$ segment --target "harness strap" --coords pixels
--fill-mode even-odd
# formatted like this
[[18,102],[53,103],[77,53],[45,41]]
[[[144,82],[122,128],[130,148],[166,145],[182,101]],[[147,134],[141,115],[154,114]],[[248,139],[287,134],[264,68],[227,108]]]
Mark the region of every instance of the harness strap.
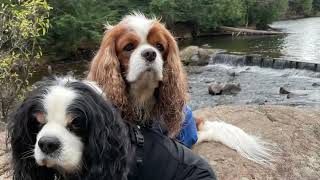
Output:
[[144,138],[142,132],[141,134],[140,126],[137,126],[137,128],[135,128],[135,134],[137,147],[136,150],[136,160],[138,168],[141,168],[143,166],[143,162],[144,148]]
[[141,131],[141,130],[140,126],[131,124],[128,125],[129,129],[129,133],[132,144],[135,145],[135,165],[132,167],[131,172],[133,176],[138,177],[142,168],[143,164],[144,152],[144,137]]

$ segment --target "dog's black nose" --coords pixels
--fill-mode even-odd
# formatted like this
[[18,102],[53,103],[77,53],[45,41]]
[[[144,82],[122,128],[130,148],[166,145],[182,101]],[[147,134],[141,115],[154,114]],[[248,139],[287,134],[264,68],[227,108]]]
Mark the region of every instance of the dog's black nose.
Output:
[[149,48],[150,49],[146,49],[141,53],[142,57],[146,58],[144,59],[150,62],[154,61],[157,55],[155,51],[153,49]]
[[60,148],[61,144],[58,138],[54,137],[53,137],[43,136],[45,137],[41,137],[38,142],[38,146],[40,147],[41,151],[47,154],[50,154],[56,151]]

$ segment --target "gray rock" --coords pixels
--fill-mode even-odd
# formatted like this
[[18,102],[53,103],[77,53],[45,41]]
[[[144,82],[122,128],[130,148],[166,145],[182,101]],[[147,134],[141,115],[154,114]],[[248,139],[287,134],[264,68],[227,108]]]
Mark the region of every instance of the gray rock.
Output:
[[208,87],[209,94],[214,95],[220,95],[224,94],[227,95],[236,94],[240,91],[241,91],[240,83],[226,83],[216,82],[212,84]]
[[320,85],[320,83],[313,83],[312,86],[315,87],[319,87]]
[[289,91],[283,87],[280,87],[279,93],[282,94],[290,94],[290,91]]
[[180,51],[180,54],[181,60],[185,65],[189,65],[190,64],[192,60],[191,58],[195,55],[197,54],[199,47],[197,46],[189,46]]
[[188,65],[201,66],[208,65],[211,57],[214,54],[218,52],[218,50],[214,49],[207,49],[201,48],[197,46],[188,46],[180,52],[181,60],[184,63],[182,64]]
[[239,74],[233,71],[228,71],[227,74],[232,77],[239,76]]
[[209,86],[208,88],[209,94],[214,95],[221,95],[222,93],[223,87],[224,89],[224,84],[223,84],[219,82],[216,82],[210,85]]
[[224,94],[236,94],[240,91],[241,91],[240,83],[234,84],[236,83],[228,83],[226,84],[225,84],[223,89],[222,92]]

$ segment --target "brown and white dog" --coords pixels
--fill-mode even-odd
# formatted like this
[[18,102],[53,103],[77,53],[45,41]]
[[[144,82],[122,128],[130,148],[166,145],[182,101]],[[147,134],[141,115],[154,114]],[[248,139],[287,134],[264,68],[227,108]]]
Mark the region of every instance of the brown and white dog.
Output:
[[163,122],[172,137],[179,131],[181,123],[184,117],[183,110],[187,100],[187,85],[184,70],[179,56],[179,52],[176,41],[167,29],[156,19],[147,19],[143,14],[135,13],[135,14],[126,16],[120,23],[113,27],[108,26],[100,47],[92,62],[88,77],[89,80],[96,81],[103,89],[106,92],[107,96],[122,113],[123,118],[141,123],[146,123],[151,120],[159,120]]
[[[169,132],[169,136],[173,137],[180,129],[181,123],[184,118],[183,109],[187,101],[187,85],[185,73],[179,56],[179,52],[177,44],[171,33],[155,18],[149,19],[140,13],[134,13],[123,18],[121,22],[114,26],[108,25],[100,47],[92,62],[89,73],[87,78],[98,83],[104,90],[108,98],[121,112],[124,119],[130,120],[140,124],[148,123],[151,121],[160,121]],[[232,125],[220,122],[212,123],[208,121],[204,121],[198,128],[199,132],[199,142],[206,141],[217,140],[233,149],[237,150],[244,156],[257,162],[262,164],[269,161],[271,157],[268,150],[258,141],[254,137],[247,134],[240,129]]]

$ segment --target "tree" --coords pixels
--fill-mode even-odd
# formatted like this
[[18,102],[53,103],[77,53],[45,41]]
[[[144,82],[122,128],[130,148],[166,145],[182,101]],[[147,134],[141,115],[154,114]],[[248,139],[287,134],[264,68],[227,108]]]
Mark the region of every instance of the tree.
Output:
[[288,0],[266,0],[264,1],[255,1],[250,8],[249,15],[249,23],[252,24],[256,24],[257,28],[260,29],[266,29],[268,24],[275,20],[276,20],[280,17],[285,14],[288,8]]
[[42,54],[39,44],[39,38],[47,33],[49,25],[48,17],[50,8],[45,0],[39,0],[17,1],[6,0],[1,2],[0,17],[0,85],[0,121],[7,121],[8,114],[15,102],[21,98],[27,89],[29,84],[28,80],[32,74],[34,65],[40,58]]
[[305,16],[310,16],[312,12],[312,8],[313,0],[302,0],[300,1],[301,3],[301,7],[302,11]]
[[122,0],[111,0],[107,1],[103,0],[48,0],[49,4],[53,7],[50,20],[51,24],[50,30],[44,41],[44,47],[46,47],[45,51],[51,60],[59,60],[74,57],[77,59],[81,58],[81,50],[95,50],[97,46],[98,46],[104,31],[104,25],[108,22],[112,24],[117,22],[125,15],[129,13],[132,6],[137,5],[134,1]]
[[298,15],[309,16],[311,15],[312,11],[313,0],[294,0],[290,1],[290,10],[294,12],[294,13]]
[[313,0],[313,6],[312,4],[313,8],[313,11],[315,14],[319,12],[320,12],[320,0]]
[[239,25],[243,23],[244,17],[244,11],[243,4],[242,0],[223,0],[225,1],[217,0],[187,0],[183,1],[177,0],[153,0],[150,5],[150,9],[156,14],[161,15],[167,23],[172,24],[178,22],[193,23],[203,31],[214,29],[220,25]]

